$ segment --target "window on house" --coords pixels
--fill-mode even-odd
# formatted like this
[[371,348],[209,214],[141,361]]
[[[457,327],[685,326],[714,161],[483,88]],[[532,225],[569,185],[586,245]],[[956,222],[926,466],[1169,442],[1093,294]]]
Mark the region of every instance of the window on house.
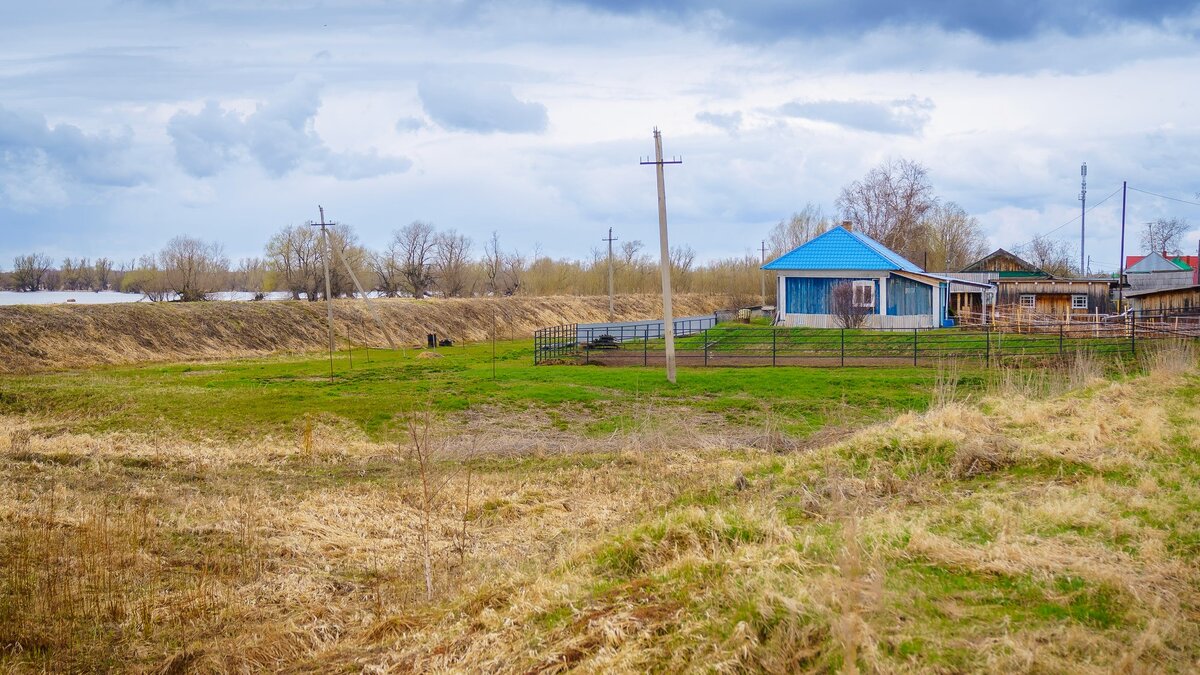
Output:
[[861,307],[874,308],[875,302],[875,287],[873,281],[853,281],[853,302],[855,307]]
[[1019,307],[1031,309],[1035,307],[1036,301],[1036,296],[1032,294],[1024,294],[1019,296]]
[[1072,309],[1088,309],[1088,295],[1077,294],[1079,295],[1072,295],[1071,305]]

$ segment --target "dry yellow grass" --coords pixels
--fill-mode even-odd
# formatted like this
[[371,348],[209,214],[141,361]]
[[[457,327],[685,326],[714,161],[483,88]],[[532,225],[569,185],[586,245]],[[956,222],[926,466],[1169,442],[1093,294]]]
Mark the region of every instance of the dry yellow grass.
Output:
[[430,521],[433,599],[426,598],[420,477],[407,446],[375,443],[345,427],[313,422],[292,438],[237,443],[187,442],[136,434],[44,436],[36,418],[0,419],[0,668],[21,671],[114,669],[163,672],[327,671],[404,672],[999,672],[1194,672],[1200,665],[1200,467],[1196,467],[1200,385],[1189,355],[1148,357],[1149,375],[1115,381],[1079,376],[1082,387],[1043,398],[1045,386],[1003,382],[998,394],[970,404],[947,395],[943,404],[808,450],[770,441],[753,448],[743,430],[702,434],[684,420],[643,410],[641,428],[600,438],[521,436],[518,428],[467,427],[466,435],[437,437],[433,480],[445,488]]
[[[149,303],[104,305],[0,306],[0,373],[32,372],[110,364],[228,358],[324,349],[328,341],[325,303],[292,302]],[[490,340],[494,311],[499,339],[529,338],[535,329],[559,324],[601,322],[608,319],[607,298],[554,296],[453,299],[388,299],[378,301],[379,313],[399,346],[421,346],[429,332],[458,342]],[[372,321],[361,300],[339,300],[334,303],[339,348],[348,337],[354,343],[385,347],[386,339]],[[653,319],[661,316],[661,301],[654,295],[622,295],[615,298],[617,320]],[[684,294],[675,297],[675,313],[680,316],[708,314],[733,302],[728,296]]]

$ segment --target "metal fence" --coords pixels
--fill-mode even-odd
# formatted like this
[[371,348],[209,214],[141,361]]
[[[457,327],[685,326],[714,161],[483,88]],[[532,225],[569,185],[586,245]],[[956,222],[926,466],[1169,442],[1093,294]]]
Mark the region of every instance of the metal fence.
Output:
[[580,345],[578,340],[576,324],[565,324],[558,326],[550,327],[537,330],[534,334],[534,352],[535,364],[550,361],[573,361],[579,358],[580,352]]
[[[1135,354],[1141,343],[1171,339],[1196,339],[1192,332],[1174,330],[1160,321],[1132,319],[1100,330],[1094,325],[1062,322],[1052,329],[1045,325],[1037,332],[1010,332],[987,327],[971,329],[896,329],[892,330],[793,328],[738,326],[717,326],[689,332],[676,329],[676,360],[681,365],[701,366],[792,365],[847,366],[854,365],[923,365],[953,359],[970,359],[986,364],[1017,358],[1058,357],[1081,351],[1099,354]],[[555,344],[552,338],[535,339],[535,363],[552,359],[616,365],[659,365],[665,360],[662,335],[646,328],[640,334],[591,332],[577,328],[573,356],[546,348]]]
[[[586,361],[588,352],[623,343],[662,341],[665,336],[663,320],[656,321],[628,322],[605,324],[567,324],[540,329],[534,332],[534,363],[569,361],[579,359]],[[679,337],[691,336],[716,325],[716,315],[674,319],[674,336]]]

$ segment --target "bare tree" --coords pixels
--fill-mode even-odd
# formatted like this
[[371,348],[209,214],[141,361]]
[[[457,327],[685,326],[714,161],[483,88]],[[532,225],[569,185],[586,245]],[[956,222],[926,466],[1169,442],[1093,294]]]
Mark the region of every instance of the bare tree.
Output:
[[1160,218],[1145,224],[1139,239],[1143,252],[1158,252],[1167,255],[1177,255],[1181,253],[1181,242],[1183,235],[1191,228],[1185,219],[1175,217],[1170,218]]
[[224,255],[222,246],[217,243],[205,242],[197,238],[182,235],[171,239],[158,255],[158,262],[167,287],[177,295],[178,299],[185,302],[203,300],[220,289],[229,272],[229,261]]
[[829,229],[832,225],[832,221],[823,214],[819,206],[808,202],[802,210],[793,214],[789,220],[782,220],[774,226],[768,236],[769,252],[774,258],[796,248]]
[[500,249],[498,233],[493,231],[492,236],[485,242],[482,262],[487,283],[487,291],[494,294],[500,293],[500,283],[503,270],[503,259],[504,255]]
[[521,289],[527,267],[526,258],[519,251],[515,250],[503,256],[503,283],[501,290],[504,295],[514,295]]
[[924,239],[923,232],[925,219],[937,203],[926,167],[914,161],[901,159],[888,161],[873,169],[861,180],[854,181],[843,188],[836,204],[843,218],[852,222],[864,233],[911,260],[923,252]]
[[123,272],[120,286],[121,292],[129,292],[140,293],[153,302],[163,301],[169,299],[170,291],[158,262],[157,257],[153,255],[144,255],[137,261],[131,264],[129,269]]
[[1061,240],[1053,240],[1042,235],[1037,235],[1029,242],[1023,245],[1014,247],[1014,252],[1027,260],[1039,269],[1052,275],[1062,277],[1071,276],[1077,273],[1078,269],[1073,263],[1073,254],[1068,243]]
[[105,257],[97,258],[93,265],[92,280],[92,290],[97,291],[107,290],[112,284],[113,261]]
[[267,264],[260,258],[241,258],[238,263],[237,269],[233,271],[229,285],[232,290],[262,294],[267,290]]
[[868,302],[866,297],[857,297],[865,292],[856,293],[856,286],[850,281],[842,281],[832,286],[830,293],[830,310],[839,326],[843,328],[859,328],[864,324],[867,317],[873,310],[873,298]]
[[266,264],[275,276],[275,287],[290,291],[292,298],[297,300],[303,297],[315,302],[323,291],[322,248],[320,233],[314,228],[305,225],[285,227],[270,238],[265,250]]
[[443,297],[458,297],[467,293],[470,276],[469,256],[472,243],[470,238],[453,230],[438,234],[435,252],[436,284]]
[[414,298],[423,298],[433,282],[433,265],[437,244],[437,236],[432,225],[419,221],[415,221],[394,232],[392,241],[399,254],[401,276],[407,289]]
[[[328,227],[328,245],[333,255],[328,259],[330,278],[330,289],[334,298],[352,296],[356,290],[353,281],[346,270],[347,264],[363,282],[364,278],[368,279],[366,287],[370,287],[372,280],[367,275],[369,271],[367,251],[358,242],[358,238],[351,227],[343,222]],[[316,272],[322,276],[317,283],[319,296],[324,297],[323,271],[318,257]],[[321,243],[321,234],[317,231],[316,240]],[[318,245],[321,255],[325,254],[324,250]]]
[[936,205],[929,213],[925,224],[926,248],[928,255],[928,270],[955,271],[982,257],[987,251],[986,238],[977,219],[969,214],[955,202],[947,202]]
[[42,253],[35,253],[31,254],[15,256],[12,276],[13,284],[17,290],[31,292],[41,290],[47,275],[53,265],[53,260]]
[[694,265],[696,253],[690,245],[679,245],[670,247],[668,258],[671,270],[671,275],[677,290],[684,293],[689,290],[692,269]]
[[382,251],[375,252],[368,255],[367,261],[376,278],[376,290],[380,291],[385,297],[397,297],[401,286],[401,264],[400,249],[394,237]]
[[640,259],[642,250],[644,246],[643,242],[639,240],[631,240],[620,243],[620,264],[627,267],[632,267],[637,265]]

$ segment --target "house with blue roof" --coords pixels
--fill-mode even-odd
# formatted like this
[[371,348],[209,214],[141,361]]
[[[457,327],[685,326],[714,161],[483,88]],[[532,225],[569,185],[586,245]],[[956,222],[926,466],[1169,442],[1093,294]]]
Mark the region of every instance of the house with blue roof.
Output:
[[952,324],[948,315],[950,282],[971,284],[987,288],[991,285],[930,274],[870,237],[843,225],[833,228],[763,266],[776,274],[777,310],[776,323],[781,325],[835,328],[840,326],[831,305],[832,290],[840,283],[852,283],[854,304],[869,311],[864,326],[876,328],[933,328]]

